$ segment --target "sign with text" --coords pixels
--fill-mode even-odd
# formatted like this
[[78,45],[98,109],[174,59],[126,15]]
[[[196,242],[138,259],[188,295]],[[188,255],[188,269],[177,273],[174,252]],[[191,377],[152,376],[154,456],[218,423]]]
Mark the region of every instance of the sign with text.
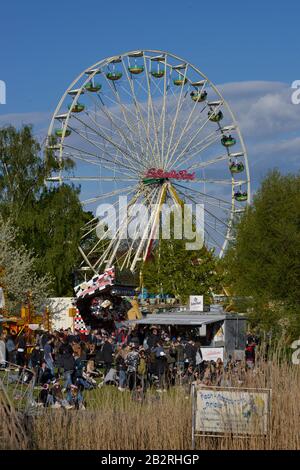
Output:
[[200,350],[201,348],[202,357],[204,361],[215,361],[215,362],[220,358],[223,362],[224,360],[224,348],[222,347],[217,348],[209,347],[201,347]]
[[223,389],[211,387],[204,388],[199,388],[194,390],[194,425],[195,431],[207,434],[215,433],[220,434],[225,433],[229,433],[237,435],[266,435],[269,429],[270,407],[270,390],[262,389],[245,389],[231,388]]
[[203,304],[204,306],[203,299],[203,295],[191,295],[190,298],[190,310],[193,311],[199,311],[203,312]]

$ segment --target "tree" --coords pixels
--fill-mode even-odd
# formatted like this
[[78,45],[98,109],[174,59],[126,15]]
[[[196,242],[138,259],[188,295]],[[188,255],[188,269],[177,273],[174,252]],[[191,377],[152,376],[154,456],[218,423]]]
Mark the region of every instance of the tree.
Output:
[[289,335],[300,335],[300,308],[299,304],[300,276],[300,175],[294,175],[283,176],[277,171],[273,171],[266,177],[254,198],[253,203],[236,226],[236,240],[225,255],[224,264],[226,271],[226,284],[231,285],[237,295],[248,297],[248,305],[253,310],[252,321],[256,324],[268,329],[272,327],[281,330],[278,325],[278,321],[285,325]]
[[30,294],[33,307],[37,310],[41,309],[44,304],[46,298],[50,295],[51,291],[50,287],[52,282],[51,276],[47,275],[41,276],[37,276],[36,269],[37,258],[22,245],[19,245],[17,238],[17,230],[11,225],[10,221],[5,221],[0,215],[0,285],[3,289],[6,297],[7,307],[8,311],[16,313],[19,312],[19,308],[22,303],[26,303]]
[[[81,227],[91,218],[91,214],[84,212],[79,201],[79,189],[74,187],[62,185],[48,189],[45,184],[45,180],[50,172],[58,169],[58,164],[50,150],[43,156],[39,143],[34,139],[31,126],[25,126],[19,131],[10,126],[0,130],[0,213],[5,220],[10,220],[14,227],[18,228],[17,235],[17,240],[20,246],[24,246],[38,257],[35,267],[38,276],[44,276],[47,272],[52,275],[54,292],[56,296],[72,295],[73,280],[72,274],[80,259],[78,247],[81,235]],[[71,171],[73,164],[70,160],[65,160],[61,166],[66,171]]]
[[[174,239],[174,234],[172,230],[170,240],[160,239],[150,258],[145,264],[142,271],[144,286],[152,293],[160,294],[162,293],[172,295],[180,299],[183,303],[187,302],[190,295],[204,295],[206,302],[210,300],[213,291],[220,289],[221,277],[218,272],[217,265],[217,261],[212,251],[210,251],[204,246],[199,250],[186,250],[186,239]],[[173,227],[173,219],[171,219],[171,227]]]
[[32,247],[35,253],[40,254],[40,258],[36,265],[37,273],[41,275],[46,272],[50,273],[54,280],[53,288],[57,296],[61,296],[66,295],[73,296],[73,275],[74,271],[81,261],[81,256],[78,249],[80,242],[82,226],[90,219],[90,214],[83,211],[78,196],[78,190],[67,185],[63,185],[56,188],[49,189],[44,188],[36,205],[33,222],[30,231],[27,231],[26,236],[31,240],[27,244]]

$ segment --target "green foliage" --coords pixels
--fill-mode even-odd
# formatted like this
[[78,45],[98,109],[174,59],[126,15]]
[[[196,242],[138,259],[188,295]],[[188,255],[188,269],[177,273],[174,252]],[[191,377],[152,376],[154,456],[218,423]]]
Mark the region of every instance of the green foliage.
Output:
[[41,309],[47,296],[51,293],[52,278],[47,274],[38,276],[36,272],[36,268],[37,258],[22,245],[18,241],[18,236],[16,228],[12,226],[11,220],[6,221],[0,216],[0,286],[3,287],[6,299],[6,307],[8,311],[15,314],[19,313],[20,304],[27,303],[29,292],[31,296],[31,303],[37,310]]
[[[205,302],[209,302],[212,292],[220,289],[221,277],[217,265],[217,261],[213,253],[204,246],[200,249],[196,250],[190,250],[186,249],[187,240],[183,239],[174,239],[174,235],[171,231],[171,236],[170,240],[160,239],[150,258],[145,264],[143,268],[143,279],[144,285],[150,293],[162,293],[172,295],[180,299],[181,303],[186,303],[191,295],[205,295]],[[173,222],[171,220],[171,227]]]
[[[39,277],[49,273],[54,280],[53,287],[56,296],[72,295],[72,273],[81,258],[77,248],[81,235],[81,228],[92,216],[82,210],[78,196],[79,190],[73,187],[62,185],[48,189],[45,184],[45,180],[52,170],[58,170],[58,164],[51,151],[47,150],[43,158],[40,146],[34,138],[30,126],[25,126],[19,131],[11,126],[0,130],[0,213],[5,220],[10,219],[13,225],[18,229],[17,236],[18,243],[33,251],[39,260],[35,265],[36,273]],[[64,170],[71,170],[73,164],[69,161],[64,161],[62,166]]]
[[253,310],[252,319],[254,324],[259,325],[267,330],[271,328],[282,330],[283,326],[290,335],[300,335],[300,307],[299,303],[300,279],[300,175],[294,175],[283,176],[277,171],[273,171],[267,176],[254,198],[253,204],[247,211],[236,227],[236,241],[227,252],[224,262],[226,273],[226,284],[233,287],[235,294],[250,297],[248,305]]

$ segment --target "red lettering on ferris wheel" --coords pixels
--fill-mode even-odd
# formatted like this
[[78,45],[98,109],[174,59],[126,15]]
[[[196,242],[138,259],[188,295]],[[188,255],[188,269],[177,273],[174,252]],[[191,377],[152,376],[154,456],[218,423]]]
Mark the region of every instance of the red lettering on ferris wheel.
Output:
[[158,169],[152,168],[147,171],[147,172],[145,176],[149,178],[170,178],[180,180],[194,180],[195,178],[195,172],[191,173],[189,173],[185,170],[175,171],[175,170],[168,172],[167,172],[162,169]]

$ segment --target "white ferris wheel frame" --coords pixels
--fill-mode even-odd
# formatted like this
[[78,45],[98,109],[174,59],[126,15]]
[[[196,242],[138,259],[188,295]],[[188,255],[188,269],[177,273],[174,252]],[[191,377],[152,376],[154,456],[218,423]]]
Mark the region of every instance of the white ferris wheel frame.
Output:
[[[232,129],[238,136],[241,147],[246,178],[241,181],[236,181],[231,174],[231,181],[227,179],[226,181],[231,183],[231,193],[230,214],[225,232],[223,245],[220,248],[219,257],[223,256],[228,243],[232,238],[232,226],[235,215],[244,210],[236,208],[235,189],[238,185],[247,184],[247,198],[246,205],[250,204],[251,198],[250,176],[247,152],[243,137],[234,114],[229,105],[219,90],[200,69],[178,56],[165,51],[147,49],[131,51],[104,59],[97,62],[83,71],[73,80],[60,99],[53,114],[48,131],[47,143],[53,134],[54,126],[57,119],[63,122],[60,144],[56,145],[59,155],[55,157],[62,163],[64,152],[64,141],[67,128],[68,130],[70,117],[74,116],[71,105],[68,110],[62,114],[59,113],[68,96],[72,96],[72,106],[76,105],[80,96],[85,92],[85,87],[99,72],[100,68],[112,64],[120,60],[127,75],[127,78],[130,84],[130,78],[125,66],[124,59],[129,61],[129,57],[143,57],[144,67],[144,72],[148,75],[149,73],[146,66],[146,58],[152,60],[157,57],[151,54],[155,54],[165,60],[158,59],[159,63],[163,62],[165,67],[164,80],[164,90],[162,110],[165,110],[167,66],[171,69],[181,70],[166,63],[168,56],[184,65],[184,72],[179,72],[183,79],[189,81],[187,74],[188,69],[193,70],[196,74],[200,75],[204,83],[201,86],[201,92],[207,84],[210,86],[219,98],[221,103],[217,108],[224,106],[229,114],[232,122]],[[181,86],[180,98],[177,104],[175,116],[172,122],[171,136],[165,162],[162,161],[164,154],[165,139],[164,139],[166,112],[162,113],[159,123],[162,127],[163,136],[161,142],[161,154],[156,155],[156,159],[153,163],[162,168],[163,163],[167,164],[169,156],[172,139],[177,119],[181,109],[179,105],[183,86]],[[47,181],[55,181],[61,183],[64,181],[90,181],[102,179],[102,181],[110,181],[110,178],[100,177],[75,177],[64,176],[60,172],[58,177],[50,178]],[[230,158],[230,152],[227,147],[227,155],[214,158],[210,161],[199,162],[197,165],[192,165],[189,169],[199,169],[221,160],[225,160]],[[189,200],[193,202],[193,194],[199,193],[214,199],[213,197],[196,190],[191,189],[191,194],[187,195],[185,191],[180,188],[181,181],[173,183],[177,192]],[[95,273],[97,269],[91,265],[88,258],[80,247],[80,251],[85,261]],[[147,106],[149,106],[148,113],[154,113],[152,98],[150,88],[149,91],[150,97]],[[213,179],[209,180],[199,179],[195,181],[204,182],[209,182],[225,184],[225,180],[217,181]],[[119,101],[119,104],[125,120],[127,115],[124,112],[125,104]],[[72,151],[72,146],[69,145],[71,158],[80,160],[80,156],[76,156]],[[116,252],[115,248],[109,259],[109,263],[113,263]],[[138,132],[141,132],[139,126],[144,126],[142,114],[140,116],[142,121],[137,123]],[[150,137],[145,127],[146,138],[148,139],[147,145],[152,145]],[[99,196],[83,202],[83,204],[99,200]],[[86,77],[79,87],[74,89],[74,87],[85,75]],[[135,92],[131,84],[132,100],[136,102]],[[208,147],[211,143],[206,137],[202,143]],[[125,174],[125,180],[130,181],[131,172]],[[190,124],[188,119],[186,126],[182,131],[182,136]],[[122,181],[122,177],[114,177],[113,181]],[[206,124],[207,120],[197,131],[197,135],[202,129]],[[169,168],[170,170],[180,157],[180,154]],[[124,141],[126,138],[121,133],[117,130]],[[153,143],[159,149],[159,141]],[[138,180],[132,176],[132,183]],[[113,123],[113,115],[108,117]],[[133,163],[131,158],[130,164],[132,169]],[[146,78],[149,86],[149,76]],[[136,251],[141,252],[141,246]],[[156,123],[155,118],[153,118],[154,126]],[[109,136],[104,137],[109,141]],[[137,110],[137,118],[140,111]],[[150,194],[154,197],[155,192]],[[137,253],[134,259],[137,260]],[[118,102],[118,92],[116,97]],[[132,146],[136,145],[133,141]],[[105,111],[109,114],[111,111]],[[174,155],[174,146],[172,149]],[[108,196],[104,194],[103,198]],[[130,129],[128,122],[126,123]],[[116,129],[118,127],[115,122]],[[74,146],[73,150],[77,150]]]

